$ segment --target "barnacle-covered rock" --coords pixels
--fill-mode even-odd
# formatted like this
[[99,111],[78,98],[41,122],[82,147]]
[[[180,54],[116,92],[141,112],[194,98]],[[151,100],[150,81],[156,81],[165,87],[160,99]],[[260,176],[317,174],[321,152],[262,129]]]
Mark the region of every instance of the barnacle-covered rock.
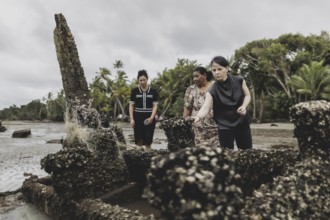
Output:
[[125,135],[124,137],[123,129],[115,125],[110,125],[109,127],[111,131],[112,129],[113,134],[115,134],[118,142],[121,144],[126,144]]
[[[52,175],[54,189],[58,194],[68,198],[78,199],[90,196],[92,197],[120,187],[126,184],[130,181],[126,165],[122,157],[120,156],[116,137],[110,128],[101,128],[90,131],[89,137],[84,140],[80,139],[78,136],[68,143],[64,140],[64,146],[69,145],[60,151],[54,154],[50,154],[41,160],[42,167],[47,172]],[[80,142],[82,145],[78,146]]]
[[254,193],[253,197],[249,198],[245,201],[246,205],[242,210],[242,218],[245,219],[322,219],[329,219],[330,213],[330,164],[329,159],[325,160],[320,160],[317,156],[308,158],[298,163],[294,167],[289,167],[287,172],[282,176],[276,177],[274,181],[266,185],[264,185]]
[[91,108],[91,106],[80,105],[76,107],[77,120],[81,126],[92,128],[97,128],[101,125],[100,118],[99,114],[95,108]]
[[98,128],[91,132],[90,138],[88,141],[88,145],[89,149],[93,151],[96,155],[98,155],[100,159],[103,158],[109,161],[115,160],[118,159],[119,155],[119,151],[118,142],[116,135],[111,128]]
[[170,154],[167,157],[159,156],[152,159],[151,169],[148,175],[148,185],[145,190],[145,195],[151,205],[160,210],[163,216],[165,216],[169,219],[222,219],[229,218],[234,219],[238,217],[240,208],[242,207],[242,194],[241,190],[236,184],[239,179],[239,175],[235,174],[233,162],[221,148],[214,148],[201,146],[199,147],[186,148]]
[[21,190],[23,194],[25,201],[35,204],[39,208],[44,211],[46,215],[50,216],[55,219],[73,219],[74,212],[75,202],[69,199],[63,197],[57,194],[54,189],[52,185],[46,184],[42,181],[42,177],[40,180],[37,176],[33,175],[24,180]]
[[114,189],[118,188],[130,182],[126,166],[123,160],[115,160],[111,159],[107,160],[103,157],[95,155],[86,148],[70,148],[59,151],[55,154],[50,154],[41,160],[41,164],[43,169],[50,174],[52,174],[52,184],[56,192],[61,196],[72,199],[79,199],[87,197],[93,197]]
[[247,196],[251,195],[253,191],[259,188],[261,184],[265,184],[273,181],[274,177],[284,174],[288,167],[292,167],[296,162],[298,158],[299,152],[294,150],[273,150],[267,151],[256,149],[250,149],[248,150],[228,151],[227,153],[233,158],[235,165],[235,171],[241,176],[241,180],[239,185],[246,197]]
[[119,220],[125,219],[142,220],[150,220],[155,219],[153,215],[144,216],[138,211],[132,211],[118,206],[114,206],[106,203],[98,199],[91,199],[93,198],[83,199],[78,201],[69,199],[57,194],[52,186],[42,183],[42,179],[40,179],[36,176],[32,176],[25,180],[22,187],[22,191],[26,201],[33,203],[40,208],[49,216],[55,219],[77,219],[106,220],[110,219]]
[[146,186],[147,182],[146,177],[151,165],[151,161],[154,156],[162,155],[164,156],[169,154],[169,150],[154,150],[152,149],[148,150],[144,150],[143,148],[134,148],[130,150],[123,151],[123,157],[127,166],[129,174],[132,180],[139,184],[140,187],[143,188]]
[[77,212],[76,219],[82,219],[105,220],[110,220],[108,219],[115,220],[154,220],[155,218],[153,215],[143,216],[138,210],[132,211],[128,209],[117,206],[113,206],[109,204],[106,204],[100,200],[90,199],[84,199],[77,207]]
[[172,152],[188,147],[195,146],[194,139],[194,133],[192,127],[193,119],[175,118],[165,120],[161,122],[160,128],[164,130],[168,141],[168,145],[167,148]]
[[318,100],[316,101],[302,102],[290,108],[290,119],[294,124],[294,134],[298,141],[299,148],[302,155],[308,157],[310,153],[315,153],[319,150],[326,151],[330,151],[330,103],[323,100]]

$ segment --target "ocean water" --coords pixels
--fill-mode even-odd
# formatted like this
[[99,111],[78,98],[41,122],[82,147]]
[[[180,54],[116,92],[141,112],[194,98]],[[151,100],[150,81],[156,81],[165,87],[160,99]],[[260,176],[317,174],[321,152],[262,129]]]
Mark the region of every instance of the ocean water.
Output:
[[[40,160],[47,155],[58,151],[63,147],[59,144],[47,144],[46,142],[50,140],[66,138],[65,123],[44,123],[36,122],[14,121],[3,121],[2,125],[8,129],[4,132],[0,132],[0,192],[13,191],[21,187],[25,178],[29,178],[25,174],[33,174],[42,177],[48,175],[45,171],[41,169]],[[0,220],[8,219],[39,220],[46,220],[51,219],[43,213],[34,205],[22,203],[19,204],[11,203],[14,209],[9,211],[7,206],[6,209],[0,207]],[[12,133],[16,130],[20,130],[22,129],[31,129],[31,135],[26,138],[12,138]]]

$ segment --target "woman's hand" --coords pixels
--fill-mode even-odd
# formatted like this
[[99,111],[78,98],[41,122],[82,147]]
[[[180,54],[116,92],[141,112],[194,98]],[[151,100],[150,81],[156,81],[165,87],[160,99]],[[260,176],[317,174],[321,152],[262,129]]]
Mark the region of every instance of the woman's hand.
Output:
[[195,123],[199,121],[200,119],[201,118],[197,116],[193,116],[194,122]]
[[147,125],[152,124],[153,120],[155,119],[151,117],[146,119],[147,121]]
[[241,115],[242,116],[244,116],[246,113],[247,112],[245,107],[244,106],[240,106],[237,110],[237,113]]
[[135,124],[135,123],[134,119],[131,119],[130,122],[131,127],[134,128]]

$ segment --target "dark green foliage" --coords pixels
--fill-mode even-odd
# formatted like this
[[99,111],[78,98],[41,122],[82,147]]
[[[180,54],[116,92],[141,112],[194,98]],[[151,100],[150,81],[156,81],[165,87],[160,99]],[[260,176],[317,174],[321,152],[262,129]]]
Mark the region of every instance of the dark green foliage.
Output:
[[45,104],[40,102],[40,100],[33,100],[27,104],[20,107],[18,107],[14,105],[4,109],[0,111],[0,119],[13,120],[41,120],[46,119],[47,115],[46,106]]
[[[234,71],[244,76],[249,86],[252,96],[251,107],[253,119],[259,121],[266,120],[287,119],[288,106],[294,99],[294,103],[300,102],[297,95],[298,90],[292,86],[291,82],[293,76],[298,74],[298,72],[303,65],[309,64],[313,61],[320,62],[329,57],[330,38],[328,33],[323,31],[318,35],[312,35],[305,36],[301,34],[284,34],[275,39],[261,39],[250,42],[235,51],[234,60],[232,67]],[[325,94],[330,91],[324,90]],[[267,99],[267,102],[262,101]]]
[[271,119],[271,121],[282,121],[280,120],[288,121],[289,119],[289,109],[295,102],[296,101],[292,98],[288,98],[286,94],[283,92],[279,92],[271,96],[272,95],[270,95],[265,98],[265,106],[268,110],[265,114],[265,118],[267,119]]
[[[64,121],[65,103],[63,91],[57,94],[59,95],[55,98],[57,99],[52,99],[52,93],[48,93],[48,98],[45,104],[39,100],[33,100],[27,104],[19,107],[13,105],[0,111],[0,119],[13,120],[42,120],[47,119],[55,121]],[[47,98],[43,98],[44,102]]]

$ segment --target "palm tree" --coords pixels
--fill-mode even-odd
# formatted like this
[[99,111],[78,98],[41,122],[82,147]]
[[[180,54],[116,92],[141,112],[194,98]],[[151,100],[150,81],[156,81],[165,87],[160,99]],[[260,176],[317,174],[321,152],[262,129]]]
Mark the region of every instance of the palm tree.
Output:
[[292,86],[296,89],[297,93],[306,95],[306,99],[312,100],[323,99],[330,100],[330,96],[329,92],[330,88],[330,65],[323,66],[323,61],[317,62],[313,60],[309,66],[305,64],[299,69],[298,74],[291,77],[291,82]]
[[[114,118],[116,118],[117,112],[117,106],[119,106],[120,111],[122,115],[126,115],[126,110],[128,107],[128,102],[125,101],[129,98],[130,93],[130,89],[127,83],[127,75],[122,69],[124,65],[120,60],[116,60],[113,66],[117,71],[117,75],[115,76],[113,81],[111,78],[112,74],[110,70],[106,68],[100,68],[100,71],[96,73],[97,75],[95,78],[94,82],[101,81],[105,86],[105,90],[103,96],[101,91],[95,91],[100,98],[98,104],[102,104],[103,107],[101,108],[103,112],[109,112],[112,107],[113,109]],[[101,103],[106,100],[109,99],[109,103]],[[109,105],[111,102],[112,106]]]
[[[186,88],[193,83],[192,80],[192,74],[195,67],[198,66],[197,61],[193,61],[186,59],[178,59],[176,66],[172,69],[166,69],[160,74],[152,81],[153,87],[156,87],[159,93],[159,100],[161,100],[159,107],[160,112],[162,112],[160,117],[162,117],[166,114],[178,116],[182,114],[183,109],[182,105],[178,105],[178,103],[182,103],[182,101]],[[174,106],[180,106],[180,109],[179,109]]]

